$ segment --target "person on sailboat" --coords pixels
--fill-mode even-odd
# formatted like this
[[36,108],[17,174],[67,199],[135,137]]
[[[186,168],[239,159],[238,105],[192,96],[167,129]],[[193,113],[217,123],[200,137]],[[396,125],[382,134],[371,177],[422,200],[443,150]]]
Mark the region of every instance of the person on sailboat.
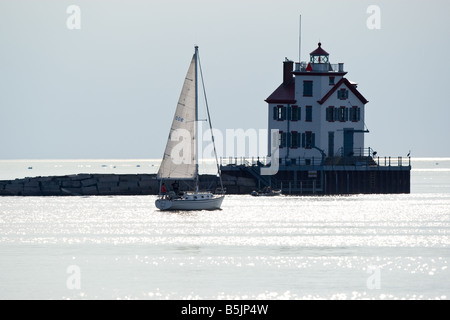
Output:
[[161,194],[163,198],[165,198],[167,193],[167,189],[166,188],[165,183],[162,183],[161,190]]
[[172,183],[172,189],[176,196],[179,196],[179,183],[176,181]]

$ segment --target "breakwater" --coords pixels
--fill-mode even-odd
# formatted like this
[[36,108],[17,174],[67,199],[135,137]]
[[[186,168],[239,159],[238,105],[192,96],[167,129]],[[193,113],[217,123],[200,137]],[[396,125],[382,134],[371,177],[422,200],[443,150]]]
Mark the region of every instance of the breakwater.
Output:
[[[276,175],[268,176],[261,175],[261,166],[253,165],[238,165],[234,164],[221,167],[223,184],[227,194],[249,194],[253,191],[262,189],[266,186],[270,186],[274,189],[280,189],[285,194],[307,194],[328,195],[339,194],[410,193],[410,173],[411,167],[409,162],[405,165],[398,163],[394,166],[390,165],[382,166],[378,164],[361,166],[344,166],[298,165],[280,166]],[[157,195],[159,191],[159,182],[154,174],[78,174],[74,175],[39,177],[0,181],[0,196],[102,196],[125,195]],[[219,180],[215,175],[199,175],[200,189],[214,192],[220,187]],[[193,181],[179,181],[180,191],[186,191],[193,190]],[[166,185],[170,191],[172,181],[166,181]]]
[[[159,191],[159,182],[156,178],[156,174],[75,174],[77,175],[37,177],[0,181],[0,196],[101,196],[124,195],[157,195]],[[256,181],[251,178],[223,175],[223,181],[224,185],[227,189],[227,193],[240,194],[249,194],[255,189]],[[219,186],[219,181],[215,175],[200,175],[200,189],[215,191]],[[180,181],[180,191],[192,190],[192,183],[188,182]],[[170,191],[170,181],[167,184]]]
[[82,195],[86,196],[91,195],[101,195],[152,194],[158,191],[158,184],[155,175],[126,175],[104,174],[77,174],[77,175],[37,177],[11,180],[9,181],[0,181],[0,195],[7,196],[59,196]]

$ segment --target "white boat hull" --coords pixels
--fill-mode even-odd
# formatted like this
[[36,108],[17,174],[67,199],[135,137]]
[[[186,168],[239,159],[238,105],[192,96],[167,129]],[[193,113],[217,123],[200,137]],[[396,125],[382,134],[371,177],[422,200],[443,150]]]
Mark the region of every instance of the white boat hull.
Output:
[[278,196],[282,195],[281,190],[277,191],[265,192],[258,192],[254,191],[250,194],[253,196],[262,196],[267,197]]
[[156,207],[161,210],[177,210],[181,211],[186,210],[217,210],[221,207],[224,197],[225,196],[217,196],[207,199],[185,199],[181,198],[177,199],[157,199],[155,202]]

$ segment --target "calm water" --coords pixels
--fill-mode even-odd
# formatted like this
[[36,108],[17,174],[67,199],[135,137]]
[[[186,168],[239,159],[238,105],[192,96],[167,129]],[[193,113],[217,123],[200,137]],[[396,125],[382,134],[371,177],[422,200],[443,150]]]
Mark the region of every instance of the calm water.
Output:
[[[213,212],[173,213],[160,212],[154,208],[155,197],[72,197],[36,198],[0,197],[0,299],[283,299],[448,299],[450,295],[450,159],[419,159],[413,162],[412,193],[408,195],[363,195],[332,197],[281,197],[262,199],[249,196],[226,196],[222,210]],[[92,165],[92,161],[81,165]]]

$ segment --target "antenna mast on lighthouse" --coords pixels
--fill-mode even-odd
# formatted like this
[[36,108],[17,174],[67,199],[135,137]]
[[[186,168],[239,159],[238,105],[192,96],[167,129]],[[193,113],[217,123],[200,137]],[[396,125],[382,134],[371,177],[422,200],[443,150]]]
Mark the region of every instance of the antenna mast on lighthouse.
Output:
[[301,15],[300,13],[299,20],[299,63],[301,63]]

